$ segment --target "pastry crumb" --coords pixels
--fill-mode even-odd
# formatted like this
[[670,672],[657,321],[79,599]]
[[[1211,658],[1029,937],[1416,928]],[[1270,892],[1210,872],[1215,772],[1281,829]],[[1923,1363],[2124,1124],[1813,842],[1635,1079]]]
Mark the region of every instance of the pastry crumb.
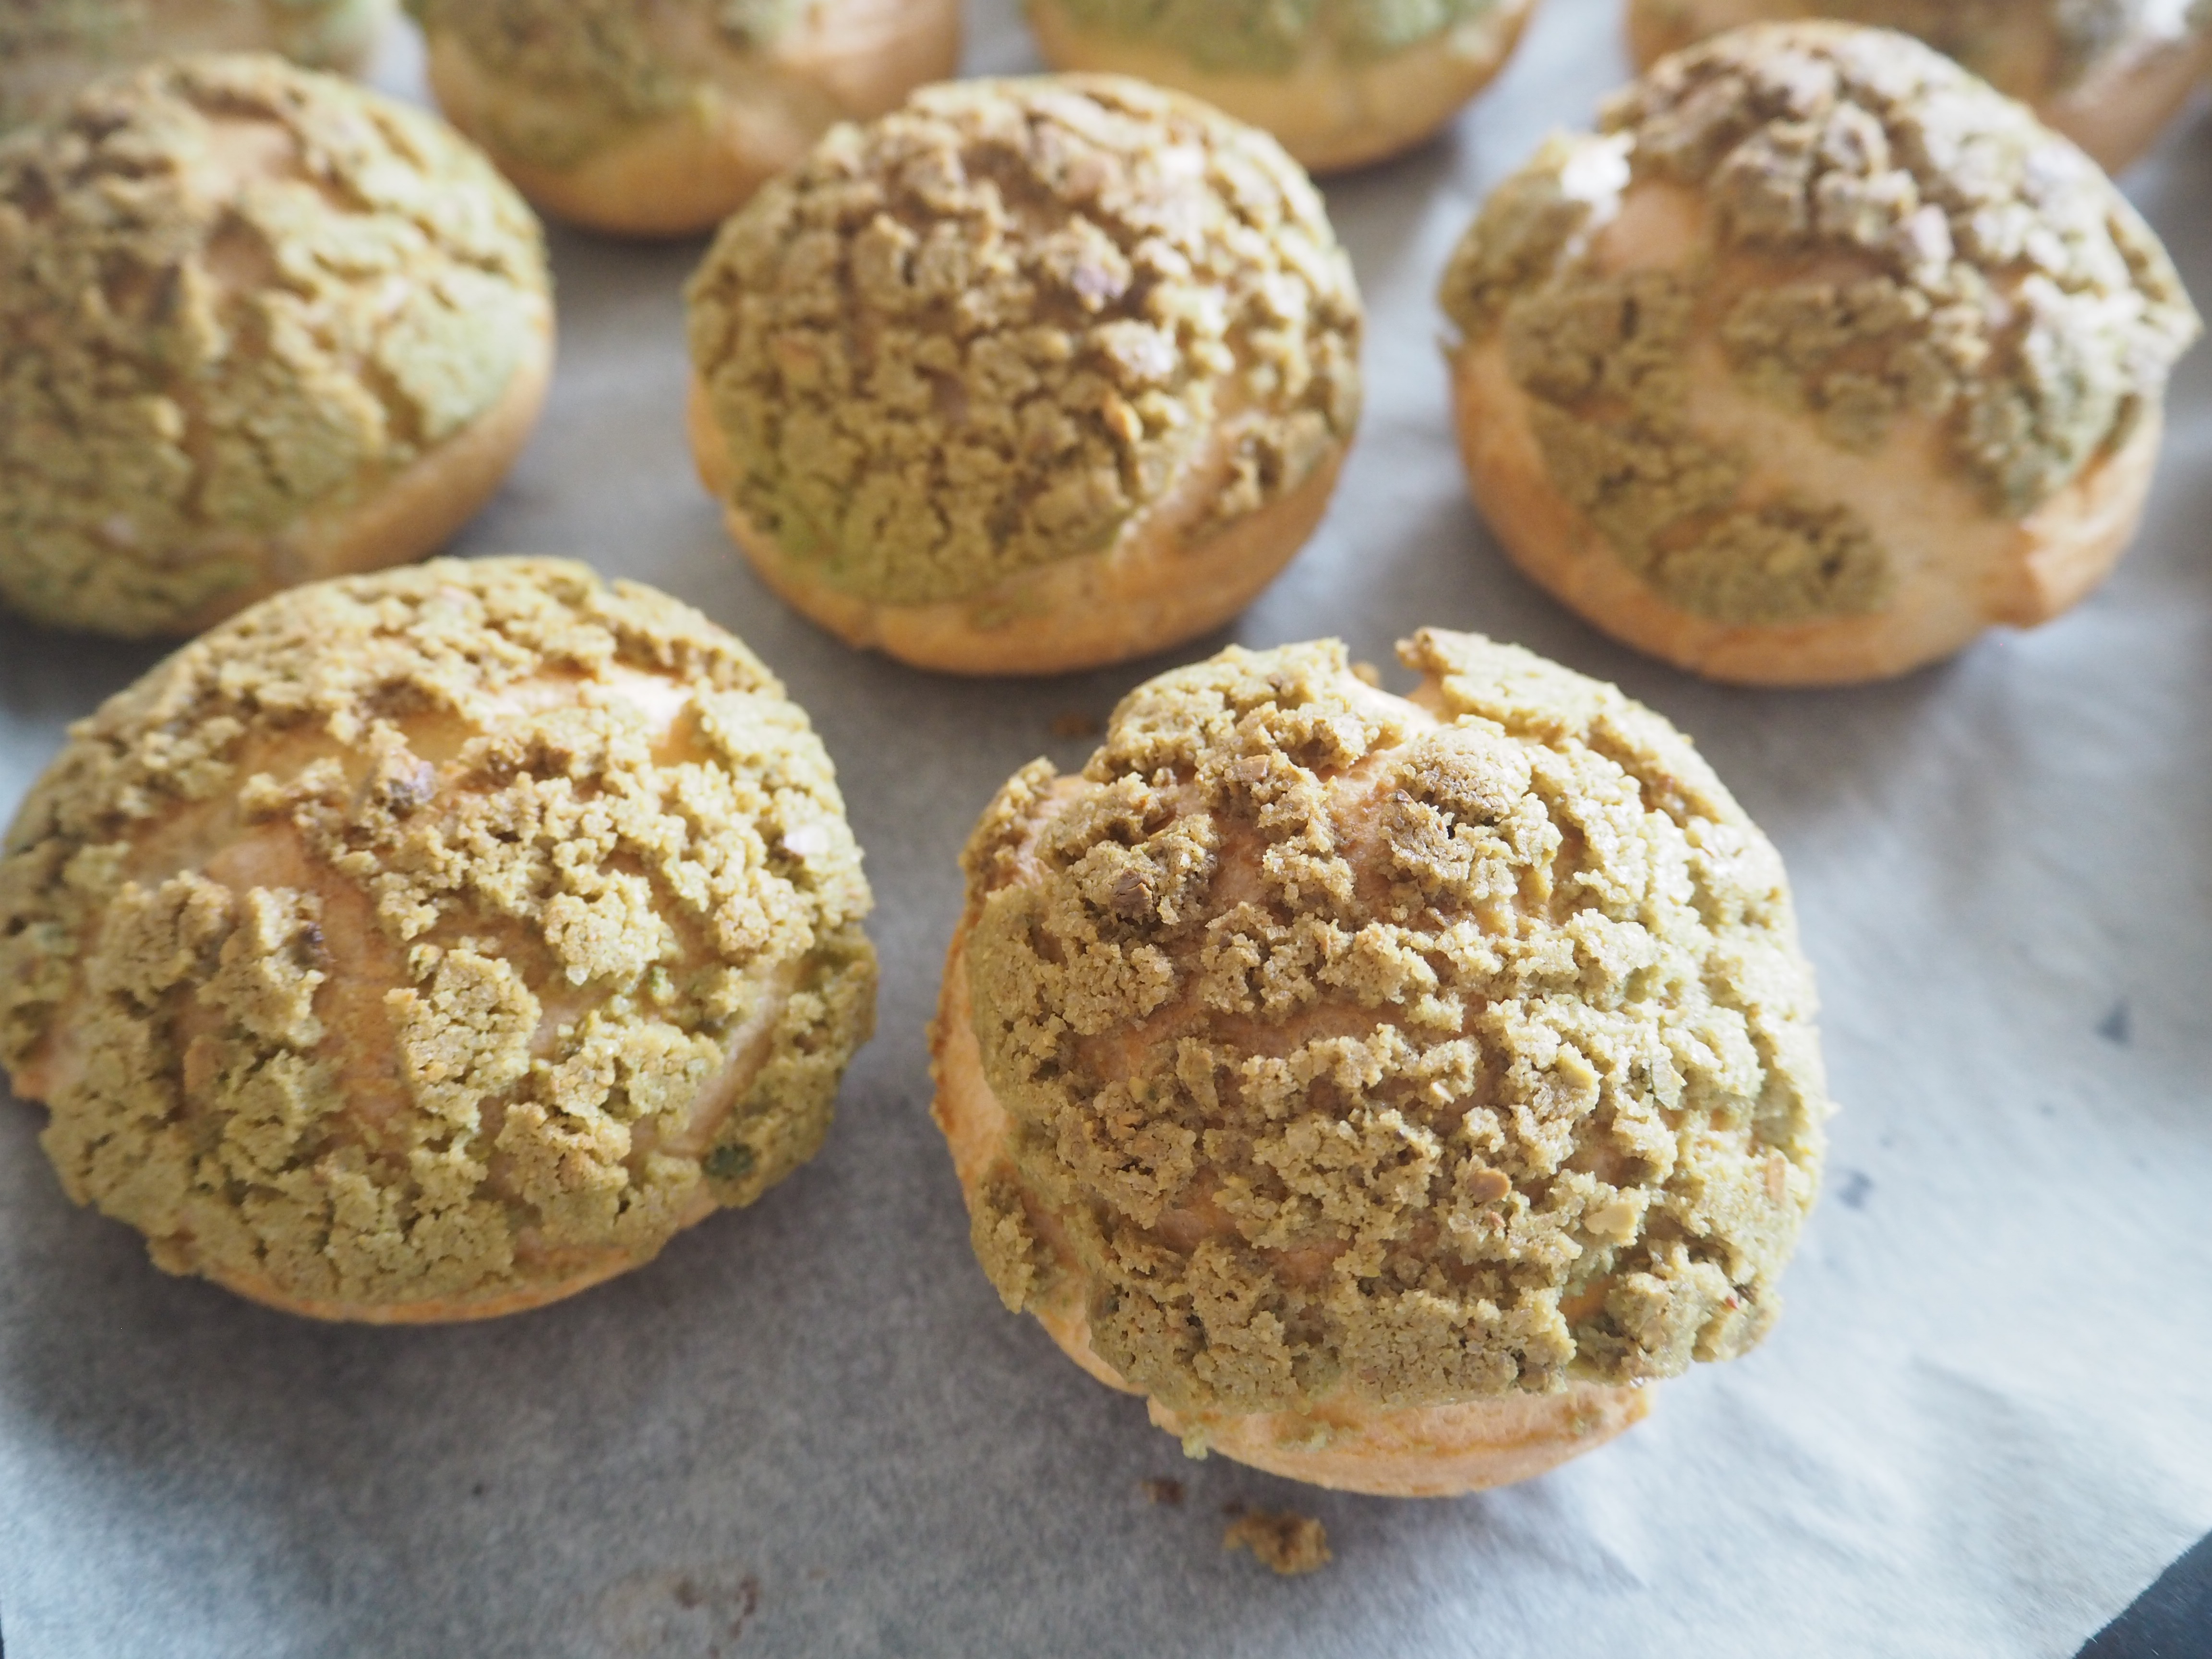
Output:
[[1224,1531],[1224,1547],[1228,1550],[1246,1549],[1279,1576],[1292,1576],[1315,1571],[1333,1559],[1323,1524],[1319,1519],[1291,1512],[1254,1510],[1236,1518]]
[[1181,1480],[1165,1477],[1146,1478],[1139,1483],[1140,1488],[1149,1501],[1155,1504],[1177,1507],[1183,1502],[1186,1488]]

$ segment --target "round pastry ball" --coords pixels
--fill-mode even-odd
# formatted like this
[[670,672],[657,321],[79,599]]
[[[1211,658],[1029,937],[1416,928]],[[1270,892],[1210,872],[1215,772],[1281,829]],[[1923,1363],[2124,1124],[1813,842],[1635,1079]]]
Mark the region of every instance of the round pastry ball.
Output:
[[560,560],[434,563],[308,586],[276,596],[187,645],[79,726],[18,812],[0,860],[0,1052],[17,1094],[51,1109],[43,1142],[70,1195],[140,1230],[156,1263],[285,1310],[324,1318],[411,1323],[484,1317],[547,1304],[638,1265],[718,1206],[749,1204],[817,1151],[841,1073],[872,1022],[874,957],[860,926],[871,900],[828,758],[802,712],[739,641],[667,597]]
[[1139,687],[1079,776],[1034,762],[988,808],[963,858],[969,886],[933,1032],[938,1121],[950,1141],[981,1263],[1010,1309],[1029,1311],[1094,1376],[1147,1396],[1153,1421],[1202,1449],[1322,1486],[1394,1495],[1445,1495],[1527,1478],[1607,1440],[1645,1414],[1650,1382],[1756,1345],[1778,1314],[1777,1282],[1815,1196],[1827,1113],[1814,1004],[1780,860],[1683,736],[1614,689],[1482,637],[1428,630],[1400,649],[1423,682],[1408,699],[1370,688],[1335,641],[1224,653]]
[[1753,22],[1825,18],[1896,29],[1913,35],[1992,82],[2000,91],[2029,103],[2045,123],[2073,140],[2108,170],[2117,172],[2142,154],[2182,106],[2212,64],[2212,9],[2199,0],[1629,0],[1628,28],[1632,49],[1640,68],[1717,33]]
[[1429,138],[1496,76],[1513,50],[1535,0],[1431,0],[1414,6],[1391,0],[1024,0],[1045,59],[1057,69],[1120,73],[1187,92],[1273,134],[1298,161],[1317,172],[1355,167],[1395,154]]
[[265,57],[216,57],[169,62],[84,90],[60,116],[0,140],[0,599],[40,622],[130,637],[190,634],[276,590],[303,580],[411,561],[441,547],[494,492],[535,423],[549,378],[554,330],[541,233],[527,208],[477,154],[434,119],[344,82]]
[[448,118],[483,145],[512,180],[544,210],[590,228],[633,236],[686,235],[714,227],[772,177],[796,163],[836,121],[868,118],[894,107],[915,86],[955,74],[961,46],[960,0],[405,0],[427,35],[429,84]]
[[1954,64],[1900,33],[1815,22],[1747,27],[1672,57],[1606,106],[1599,134],[1554,138],[1492,195],[1455,252],[1443,284],[1461,443],[1477,500],[1509,554],[1528,574],[1604,631],[1680,666],[1724,680],[1778,684],[1844,683],[1897,674],[1953,653],[1992,623],[2033,626],[2069,608],[2109,570],[2135,533],[2158,451],[2167,371],[2199,331],[2197,317],[2158,239],[2085,155]]
[[309,67],[350,73],[362,70],[395,9],[393,0],[7,0],[0,5],[0,130],[57,113],[79,88],[115,70],[166,57],[213,52],[276,52]]
[[1059,672],[1136,657],[1206,632],[1240,611],[1297,552],[1321,519],[1358,416],[1361,313],[1351,270],[1311,183],[1272,139],[1183,97],[1116,77],[966,82],[922,89],[901,111],[864,127],[841,127],[727,224],[690,287],[694,453],[737,541],[766,582],[840,638],[924,667],[973,674]]

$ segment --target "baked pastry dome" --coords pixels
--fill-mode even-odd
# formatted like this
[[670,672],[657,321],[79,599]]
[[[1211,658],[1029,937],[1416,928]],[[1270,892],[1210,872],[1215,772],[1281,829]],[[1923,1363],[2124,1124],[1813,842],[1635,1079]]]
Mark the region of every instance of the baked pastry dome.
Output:
[[392,0],[0,0],[0,130],[57,113],[79,88],[116,70],[165,57],[212,52],[275,52],[311,68],[353,72],[363,67],[395,9]]
[[1361,312],[1350,268],[1310,181],[1272,139],[1181,96],[1112,76],[966,82],[922,89],[900,111],[866,127],[842,127],[728,223],[690,285],[694,453],[737,541],[767,582],[838,636],[925,667],[972,673],[1048,673],[1133,657],[1201,634],[1241,611],[1303,544],[1322,514],[1358,417]]
[[875,960],[860,925],[871,901],[828,759],[802,712],[742,644],[687,606],[561,560],[434,563],[301,587],[270,599],[190,643],[81,724],[19,811],[0,860],[0,1052],[17,1093],[51,1109],[43,1142],[71,1196],[140,1230],[156,1263],[296,1314],[383,1323],[478,1318],[548,1303],[637,1265],[718,1206],[750,1203],[818,1149],[842,1069],[872,1024]]
[[1382,159],[1427,139],[1496,76],[1515,48],[1534,0],[1024,0],[1043,55],[1055,69],[1125,74],[1188,93],[1273,134],[1298,161],[1316,171],[1347,168]]
[[975,1251],[1009,1308],[1029,1310],[1094,1376],[1149,1396],[1152,1418],[1188,1444],[1322,1486],[1402,1495],[1442,1495],[1529,1477],[1614,1435],[1645,1413],[1650,1382],[1752,1347],[1777,1316],[1777,1281],[1815,1195],[1827,1115],[1814,1000],[1779,859],[1680,733],[1612,688],[1481,637],[1429,630],[1400,648],[1423,684],[1405,700],[1363,684],[1335,641],[1224,654],[1139,687],[1079,777],[1034,762],[988,808],[964,854],[969,901],[951,950],[934,1038],[937,1106],[969,1207]]
[[2195,313],[2158,239],[2086,155],[1947,58],[1894,32],[1814,22],[1739,29],[1669,58],[1606,106],[1598,134],[1556,138],[1493,194],[1454,255],[1440,296],[1459,337],[1450,351],[1461,440],[1477,501],[1516,563],[1599,628],[1680,666],[1723,679],[1771,684],[1845,683],[1899,673],[1954,653],[1993,623],[2029,627],[2067,610],[2107,572],[2135,532],[2158,450],[2167,371],[2199,330]]
[[913,87],[955,74],[962,40],[958,0],[404,0],[427,35],[428,81],[443,111],[545,212],[619,235],[684,235],[710,228],[744,203],[765,180],[799,161],[821,135],[839,120],[867,118],[894,107]]
[[0,600],[42,622],[132,637],[191,633],[283,586],[419,558],[441,546],[491,495],[535,423],[550,370],[552,319],[541,233],[526,207],[478,155],[434,119],[344,82],[263,56],[212,56],[168,62],[84,90],[58,118],[0,139]]
[[2079,144],[2104,167],[2116,173],[2143,152],[2185,102],[2212,63],[2212,8],[2201,0],[1629,0],[1628,26],[1632,51],[1644,69],[1665,54],[1727,29],[1751,22],[1823,18],[1893,28],[1914,35],[2013,96],[2029,103],[2045,123]]

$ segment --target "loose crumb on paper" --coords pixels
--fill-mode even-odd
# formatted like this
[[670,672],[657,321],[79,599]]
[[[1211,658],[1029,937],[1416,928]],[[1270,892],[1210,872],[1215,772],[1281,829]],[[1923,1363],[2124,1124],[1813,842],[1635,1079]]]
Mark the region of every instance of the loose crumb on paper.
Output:
[[1259,1560],[1279,1575],[1289,1576],[1314,1571],[1333,1559],[1322,1521],[1291,1512],[1279,1513],[1254,1510],[1234,1519],[1224,1533],[1224,1547],[1229,1549],[1248,1548]]

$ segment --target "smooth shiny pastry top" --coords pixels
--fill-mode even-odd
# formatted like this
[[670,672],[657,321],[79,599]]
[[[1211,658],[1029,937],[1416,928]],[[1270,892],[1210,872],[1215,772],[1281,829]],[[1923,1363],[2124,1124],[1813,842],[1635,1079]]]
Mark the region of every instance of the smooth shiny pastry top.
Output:
[[690,287],[693,365],[730,465],[729,504],[818,582],[891,606],[972,600],[1048,566],[1103,553],[1207,469],[1208,496],[1178,534],[1200,542],[1288,495],[1340,456],[1357,422],[1361,313],[1350,270],[1311,184],[1273,141],[1189,100],[1117,77],[1074,76],[960,82],[925,88],[890,117],[833,131],[801,167],[769,187],[727,225]]
[[[378,498],[496,413],[526,433],[550,361],[551,310],[542,236],[533,215],[477,152],[434,118],[345,82],[264,56],[212,56],[162,64],[83,90],[60,116],[0,139],[0,600],[40,621],[132,636],[191,631],[279,585],[429,551],[373,529]],[[453,488],[489,493],[476,468]]]
[[0,131],[56,112],[78,88],[113,70],[161,58],[209,52],[272,52],[313,68],[352,72],[362,66],[393,11],[393,0],[0,0]]
[[[1641,644],[1696,667],[1698,650],[1758,652],[1759,630],[1831,628],[1742,678],[1852,678],[1898,672],[1954,651],[1991,622],[2034,623],[2069,605],[2118,556],[2148,485],[2169,368],[2199,331],[2196,313],[2160,240],[2094,164],[2018,105],[1919,43],[1892,32],[1812,22],[1745,27],[1672,57],[1607,105],[1596,135],[1555,137],[1493,194],[1452,258],[1440,297],[1454,327],[1467,447],[1480,451],[1511,404],[1525,416],[1545,482],[1609,551],[1616,593],[1632,585],[1649,601]],[[1524,564],[1544,565],[1549,550],[1506,530]]]
[[860,925],[871,901],[829,761],[802,712],[742,644],[689,607],[562,560],[445,561],[290,590],[210,630],[84,720],[19,810],[0,860],[0,1054],[17,1093],[51,1109],[43,1142],[70,1195],[141,1231],[156,1262],[295,1313],[384,1322],[480,1317],[553,1300],[652,1257],[674,1232],[722,1206],[749,1203],[818,1148],[842,1068],[872,1024],[874,959]]
[[2144,149],[2212,66],[2212,6],[2204,0],[1630,0],[1630,35],[1643,66],[1712,33],[1752,22],[1826,19],[1901,30],[1952,58],[2008,94],[2033,105],[2043,119],[2078,143],[2102,165],[2117,172]]
[[[970,1188],[975,1246],[1008,1305],[1031,1310],[1155,1403],[1155,1418],[1206,1443],[1244,1414],[1301,1413],[1320,1449],[1353,1448],[1353,1465],[1268,1464],[1357,1490],[1424,1490],[1364,1480],[1355,1449],[1395,1413],[1667,1376],[1753,1346],[1776,1317],[1778,1280],[1818,1188],[1827,1112],[1812,987],[1779,858],[1682,735],[1613,688],[1481,637],[1427,630],[1401,649],[1424,683],[1407,699],[1364,684],[1336,641],[1224,653],[1133,691],[1079,778],[1033,763],[988,808],[965,854],[964,994],[982,1079],[1009,1125]],[[972,1103],[944,1098],[958,1067],[941,1066],[939,1115],[958,1142]]]

